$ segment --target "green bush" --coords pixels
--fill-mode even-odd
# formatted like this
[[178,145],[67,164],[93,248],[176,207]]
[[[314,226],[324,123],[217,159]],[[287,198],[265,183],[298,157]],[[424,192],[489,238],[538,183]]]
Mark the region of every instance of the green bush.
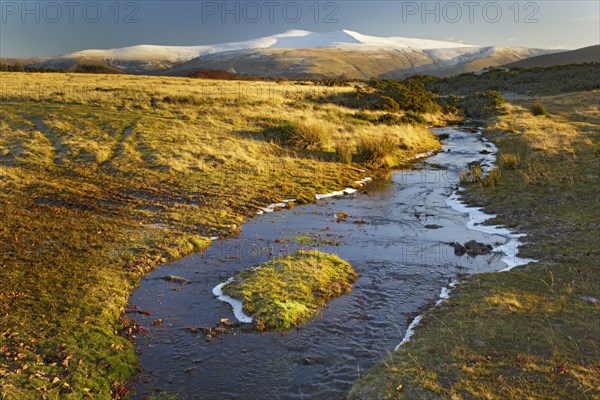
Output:
[[412,112],[410,112],[410,111],[406,113],[404,117],[406,121],[417,124],[425,124],[426,122],[425,118],[420,114]]
[[122,73],[115,68],[112,68],[108,66],[100,64],[81,64],[76,66],[73,70],[73,72],[78,73],[104,74],[117,74]]
[[377,124],[394,125],[404,124],[405,123],[405,119],[397,115],[388,113],[380,116],[376,121]]
[[393,98],[389,96],[385,95],[384,95],[380,97],[380,100],[379,109],[389,112],[399,112],[400,110],[400,106],[397,101]]
[[375,91],[375,96],[379,97],[378,109],[386,111],[396,111],[393,104],[397,104],[399,110],[410,111],[418,113],[437,113],[441,111],[441,107],[437,102],[437,96],[425,88],[425,84],[426,78],[416,76],[403,81],[389,80],[373,80],[368,83]]
[[545,67],[523,68],[514,68],[507,70],[496,68],[488,70],[482,73],[465,73],[457,76],[428,81],[426,85],[428,89],[435,93],[443,94],[466,95],[479,91],[494,90],[529,95],[549,95],[575,91],[600,89],[600,63],[586,63]]
[[61,69],[55,69],[44,67],[35,67],[30,65],[18,64],[12,64],[0,63],[0,72],[58,72],[65,72]]
[[427,83],[438,78],[422,76],[418,76],[408,78],[402,81],[398,80],[374,79],[368,82],[364,85],[354,85],[355,92],[346,93],[337,93],[321,99],[320,101],[329,102],[348,107],[360,109],[377,110],[385,111],[389,113],[411,112],[418,113],[427,113],[434,114],[439,113],[442,109],[438,102],[438,96],[426,88]]
[[368,112],[360,111],[355,113],[354,112],[353,117],[356,119],[372,123],[377,123],[378,119],[375,114]]
[[452,113],[450,114],[456,113],[460,111],[460,97],[455,95],[446,95],[446,96],[438,98],[438,102],[442,108],[445,113]]

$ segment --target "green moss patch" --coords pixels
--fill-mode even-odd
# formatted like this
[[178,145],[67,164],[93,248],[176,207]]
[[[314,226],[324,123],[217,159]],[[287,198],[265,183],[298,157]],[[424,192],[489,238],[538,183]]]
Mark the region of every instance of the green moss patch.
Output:
[[243,300],[243,311],[254,318],[257,329],[290,329],[315,316],[330,300],[341,295],[351,293],[352,284],[358,277],[352,266],[336,256],[315,251],[305,251],[301,250],[290,255],[272,260],[263,264],[258,268],[245,271],[236,276],[234,280],[223,288],[223,292],[231,297]]

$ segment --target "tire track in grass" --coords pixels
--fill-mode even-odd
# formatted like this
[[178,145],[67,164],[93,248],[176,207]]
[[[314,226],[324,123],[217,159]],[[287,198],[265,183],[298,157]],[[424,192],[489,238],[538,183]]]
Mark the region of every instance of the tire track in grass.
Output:
[[129,126],[124,129],[116,138],[116,142],[114,146],[113,154],[100,164],[101,167],[109,163],[111,163],[122,155],[125,150],[125,145],[128,140],[131,136],[139,120],[136,120]]
[[[64,144],[60,140],[42,120],[40,117],[36,117],[31,120],[35,125],[36,129],[44,135],[51,143],[55,150],[55,163],[59,166],[64,166],[64,158],[66,153]],[[28,117],[21,115],[24,119]]]

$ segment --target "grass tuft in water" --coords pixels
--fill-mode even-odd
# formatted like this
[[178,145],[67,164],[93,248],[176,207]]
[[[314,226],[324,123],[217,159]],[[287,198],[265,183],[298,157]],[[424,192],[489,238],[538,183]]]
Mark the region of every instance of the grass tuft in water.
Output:
[[245,313],[254,317],[257,329],[281,330],[297,326],[316,315],[331,299],[351,292],[353,283],[358,277],[352,266],[336,256],[316,251],[305,251],[301,250],[290,255],[272,260],[263,264],[258,268],[245,271],[236,276],[231,283],[223,287],[223,292],[231,297],[243,300],[243,309]]

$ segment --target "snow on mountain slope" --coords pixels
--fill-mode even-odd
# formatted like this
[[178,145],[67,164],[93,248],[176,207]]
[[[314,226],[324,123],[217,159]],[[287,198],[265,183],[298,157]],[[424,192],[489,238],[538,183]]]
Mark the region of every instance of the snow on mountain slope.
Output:
[[400,48],[413,49],[442,49],[476,47],[472,45],[456,42],[442,41],[425,39],[398,37],[380,37],[364,35],[353,31],[344,30],[343,32],[352,37],[360,44],[376,47],[383,49],[396,49]]
[[278,48],[293,48],[304,49],[342,46],[349,50],[356,46],[356,50],[367,49],[442,49],[474,47],[460,43],[398,37],[381,37],[369,36],[346,30],[323,33],[318,33],[300,30],[290,30],[285,33],[239,42],[199,46],[174,46],[140,45],[114,49],[102,50],[97,49],[85,50],[63,55],[59,58],[91,58],[124,61],[155,61],[160,60],[174,63],[187,61],[200,56],[222,52],[249,49]]
[[156,73],[175,74],[190,73],[200,69],[211,69],[236,70],[240,73],[267,76],[286,72],[277,70],[283,68],[290,69],[290,76],[331,76],[345,74],[367,77],[389,74],[396,76],[425,72],[434,74],[444,70],[462,74],[464,67],[469,71],[476,71],[491,65],[501,65],[548,52],[544,50],[510,47],[482,47],[456,42],[400,37],[383,37],[371,36],[348,30],[321,33],[302,30],[289,30],[283,33],[244,41],[211,45],[191,46],[140,45],[106,50],[95,49],[85,50],[43,60],[34,65],[71,70],[82,64],[95,64],[129,73]]
[[468,48],[449,48],[425,49],[424,52],[428,54],[436,64],[453,65],[471,61],[477,58],[488,57],[494,54],[494,47],[472,47]]

